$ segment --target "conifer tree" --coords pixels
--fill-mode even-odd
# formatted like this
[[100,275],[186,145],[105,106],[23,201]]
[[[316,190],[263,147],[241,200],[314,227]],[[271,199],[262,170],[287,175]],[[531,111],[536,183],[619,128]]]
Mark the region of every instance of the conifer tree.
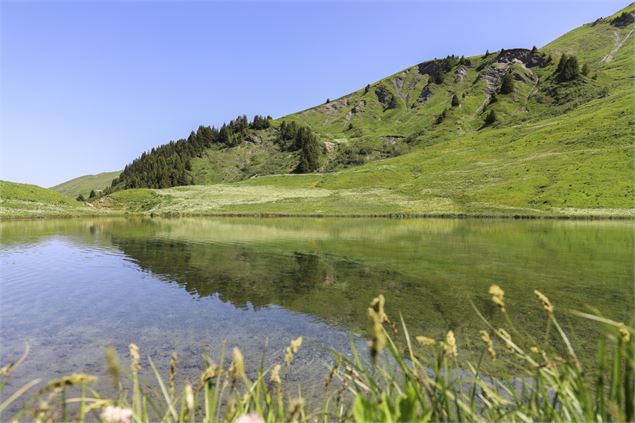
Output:
[[514,82],[512,76],[510,72],[508,72],[503,75],[500,89],[500,93],[503,94],[508,94],[513,92],[514,88]]
[[494,110],[491,110],[487,116],[486,117],[484,122],[486,127],[496,122],[497,118],[496,114]]

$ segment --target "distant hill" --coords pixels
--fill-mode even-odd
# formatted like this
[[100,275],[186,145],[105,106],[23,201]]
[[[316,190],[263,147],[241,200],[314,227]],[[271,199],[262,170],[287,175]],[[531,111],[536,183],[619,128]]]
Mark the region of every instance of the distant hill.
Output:
[[73,198],[59,193],[50,189],[43,188],[35,185],[16,183],[5,181],[0,181],[0,218],[27,217],[58,216],[75,216],[98,213],[95,209],[77,201]]
[[75,198],[81,194],[87,199],[91,190],[102,190],[107,187],[110,186],[113,179],[119,176],[122,171],[115,171],[113,172],[105,172],[94,175],[85,175],[64,182],[50,188],[51,189],[58,192]]

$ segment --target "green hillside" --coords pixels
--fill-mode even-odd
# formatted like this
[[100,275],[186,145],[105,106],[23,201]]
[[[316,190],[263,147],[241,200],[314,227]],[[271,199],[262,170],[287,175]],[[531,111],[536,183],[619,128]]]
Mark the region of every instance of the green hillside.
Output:
[[[635,4],[612,16],[581,26],[540,49],[514,49],[465,58],[450,56],[416,65],[341,98],[273,121],[270,129],[249,131],[240,145],[208,148],[191,161],[192,183],[199,185],[155,190],[116,193],[100,201],[100,205],[144,212],[193,214],[240,213],[338,214],[437,213],[633,215],[634,176],[633,163],[634,93],[633,42]],[[292,121],[309,127],[319,137],[322,148],[319,173],[292,175],[300,155],[277,147],[276,141],[281,123]],[[576,58],[578,73],[568,81],[560,70],[563,53]],[[486,119],[493,111],[496,119],[487,125]]]
[[75,198],[81,194],[87,199],[92,189],[93,190],[102,190],[107,187],[110,186],[113,179],[119,176],[122,171],[116,171],[112,172],[105,172],[94,175],[85,175],[64,182],[50,188],[50,189]]
[[543,47],[502,50],[468,58],[452,56],[422,62],[338,99],[275,120],[258,116],[251,122],[241,116],[220,128],[200,127],[186,138],[157,147],[131,162],[93,205],[102,209],[161,214],[277,213],[282,214],[482,214],[634,216],[633,140],[635,104],[634,91],[635,3],[614,15],[580,26]]
[[0,181],[0,218],[56,216],[76,216],[90,214],[103,214],[104,210],[97,209],[91,205],[85,203],[81,203],[70,197],[49,189],[44,188],[34,185]]

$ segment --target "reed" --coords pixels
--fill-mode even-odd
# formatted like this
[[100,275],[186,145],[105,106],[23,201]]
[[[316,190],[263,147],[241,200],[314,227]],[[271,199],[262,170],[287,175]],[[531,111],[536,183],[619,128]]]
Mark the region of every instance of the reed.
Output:
[[[584,367],[578,359],[568,336],[558,322],[558,316],[566,311],[556,310],[545,294],[536,291],[537,307],[543,307],[547,316],[546,333],[553,327],[558,337],[545,337],[541,343],[528,336],[522,336],[522,325],[516,328],[506,308],[502,289],[495,285],[490,291],[493,301],[505,315],[506,327],[494,327],[474,306],[474,312],[481,318],[483,327],[479,332],[482,343],[482,353],[476,363],[464,358],[451,329],[442,340],[421,335],[411,336],[402,318],[391,320],[384,310],[384,296],[377,296],[368,309],[371,327],[368,356],[351,344],[352,356],[331,349],[334,361],[325,378],[325,395],[322,403],[309,407],[300,392],[292,393],[284,388],[285,375],[302,344],[302,337],[291,341],[283,362],[266,367],[261,363],[254,376],[245,372],[245,358],[238,348],[233,349],[230,364],[226,364],[222,354],[218,364],[205,357],[206,367],[195,385],[186,382],[179,390],[176,354],[172,356],[166,383],[151,359],[148,360],[155,381],[149,385],[139,383],[141,353],[135,344],[130,345],[130,371],[124,375],[114,350],[107,351],[107,364],[116,394],[108,396],[101,394],[94,388],[95,376],[76,374],[44,383],[36,379],[5,396],[4,389],[13,372],[26,358],[28,351],[18,360],[0,368],[0,420],[68,421],[145,422],[225,422],[253,423],[287,421],[295,422],[340,421],[477,421],[634,421],[634,368],[633,327],[594,314],[575,311],[565,312],[595,322],[603,328],[597,351],[596,365]],[[503,361],[508,372],[489,377],[483,370],[487,360]],[[2,414],[19,403],[20,407],[9,416]],[[392,322],[401,322],[399,328]]]

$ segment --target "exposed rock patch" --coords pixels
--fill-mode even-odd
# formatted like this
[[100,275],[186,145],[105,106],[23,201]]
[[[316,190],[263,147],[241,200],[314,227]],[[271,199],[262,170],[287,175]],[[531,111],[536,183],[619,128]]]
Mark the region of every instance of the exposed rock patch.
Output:
[[531,50],[520,48],[501,51],[495,60],[498,63],[511,63],[516,60],[528,67],[536,67],[534,66],[545,67],[547,64],[547,59],[539,52],[532,52]]
[[616,27],[623,27],[634,23],[635,21],[635,14],[634,12],[628,13],[630,12],[624,12],[618,16],[611,21],[611,25],[615,26]]
[[465,66],[462,65],[457,68],[457,69],[454,80],[455,83],[459,83],[463,81],[464,78],[467,74],[467,70]]

